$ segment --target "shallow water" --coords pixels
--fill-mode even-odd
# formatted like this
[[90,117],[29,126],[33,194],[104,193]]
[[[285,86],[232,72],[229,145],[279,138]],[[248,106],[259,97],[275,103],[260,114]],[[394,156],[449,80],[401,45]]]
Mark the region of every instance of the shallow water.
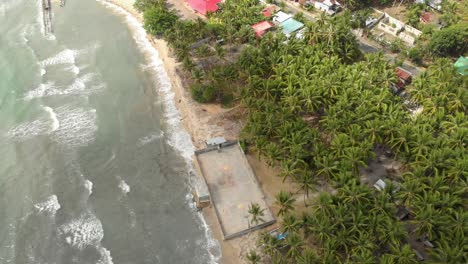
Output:
[[64,9],[54,2],[53,35],[43,36],[42,30],[40,2],[36,0],[1,0],[0,7],[0,263],[194,263],[215,263],[220,257],[219,247],[203,219],[190,203],[189,186],[190,157],[194,150],[189,136],[181,127],[167,76],[163,70],[157,53],[150,46],[138,22],[121,9],[111,5],[93,0],[68,0]]

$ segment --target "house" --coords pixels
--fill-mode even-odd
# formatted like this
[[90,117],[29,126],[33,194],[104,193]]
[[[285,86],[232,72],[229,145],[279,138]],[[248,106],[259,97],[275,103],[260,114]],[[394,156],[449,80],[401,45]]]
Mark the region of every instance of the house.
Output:
[[426,24],[427,24],[431,23],[434,19],[434,17],[432,13],[428,12],[424,12],[420,17],[420,22]]
[[218,10],[219,9],[218,4],[223,0],[187,0],[187,2],[191,8],[195,10],[197,12],[203,15],[205,15],[209,12],[214,12]]
[[266,17],[268,18],[273,17],[273,15],[277,10],[278,9],[277,6],[273,5],[271,5],[267,7],[262,10],[262,14]]
[[293,15],[280,11],[276,13],[273,18],[273,22],[274,22],[278,24],[283,22],[293,17],[291,16]]
[[460,74],[464,76],[468,75],[468,57],[464,57],[462,56],[455,62],[454,66],[459,74]]
[[341,5],[335,0],[317,0],[315,1],[314,2],[314,7],[319,10],[323,11],[329,15],[333,15],[340,11],[341,9]]
[[422,33],[422,32],[410,26],[399,20],[392,17],[386,13],[383,13],[384,15],[383,19],[379,22],[377,28],[382,31],[393,36],[397,37],[403,41],[408,45],[413,46],[416,40]]
[[282,29],[282,32],[288,37],[293,33],[299,30],[304,27],[304,24],[292,18],[290,18],[280,23],[279,25]]
[[436,10],[441,11],[442,9],[442,0],[416,0],[415,3],[424,4],[426,4],[432,8]]
[[393,89],[395,93],[400,93],[407,85],[411,84],[412,80],[412,74],[408,71],[400,67],[397,67],[396,70],[396,74],[398,78],[398,82],[393,86]]
[[264,21],[260,22],[251,26],[253,30],[254,30],[257,37],[261,37],[270,29],[274,27],[274,26],[275,25],[268,21]]

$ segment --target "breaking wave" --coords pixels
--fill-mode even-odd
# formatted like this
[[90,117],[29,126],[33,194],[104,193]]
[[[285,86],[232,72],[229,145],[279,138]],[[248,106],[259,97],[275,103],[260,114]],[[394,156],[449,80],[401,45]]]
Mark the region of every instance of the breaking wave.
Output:
[[77,249],[82,250],[88,246],[99,246],[101,241],[104,237],[104,233],[102,225],[99,219],[90,213],[87,213],[82,215],[78,218],[70,221],[59,227],[59,232],[64,238],[66,243],[72,247]]
[[39,213],[45,213],[55,216],[55,214],[61,207],[58,201],[58,199],[56,195],[52,195],[42,202],[38,203],[34,205],[35,210]]
[[53,131],[57,130],[60,126],[60,123],[55,112],[54,111],[51,107],[43,106],[44,110],[48,112],[52,121],[52,131]]
[[69,95],[89,95],[102,89],[106,87],[106,84],[90,85],[96,78],[96,74],[89,73],[77,78],[69,85],[65,87],[57,87],[54,82],[48,82],[44,84],[43,83],[33,90],[27,92],[24,98],[26,100],[30,100],[36,98],[40,98],[44,97],[62,95],[62,96]]

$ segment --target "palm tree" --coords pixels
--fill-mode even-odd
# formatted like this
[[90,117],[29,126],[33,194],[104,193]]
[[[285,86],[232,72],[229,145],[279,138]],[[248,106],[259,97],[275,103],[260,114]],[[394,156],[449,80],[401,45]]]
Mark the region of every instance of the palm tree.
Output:
[[289,233],[287,237],[285,242],[286,244],[289,248],[286,255],[289,259],[294,260],[298,258],[301,254],[302,249],[304,245],[304,243],[301,237],[295,232],[291,233]]
[[464,245],[466,245],[466,241],[461,243],[453,243],[456,241],[444,239],[440,239],[442,240],[436,242],[436,247],[431,253],[432,256],[435,257],[438,263],[466,263],[467,259],[466,253],[466,249],[463,248]]
[[332,213],[335,209],[335,205],[333,201],[333,197],[327,192],[320,192],[318,196],[314,201],[312,205],[312,213],[318,215],[322,215],[327,217],[333,215],[333,213]]
[[294,209],[294,204],[296,200],[292,195],[290,192],[288,192],[281,190],[275,197],[276,199],[275,204],[277,204],[280,208],[277,214],[278,216],[282,216]]
[[385,258],[387,263],[409,264],[414,264],[418,263],[416,259],[416,255],[413,250],[410,246],[409,244],[405,244],[403,247],[395,246],[396,247],[391,247],[391,253],[386,257]]
[[262,209],[259,204],[255,203],[251,203],[249,206],[248,214],[249,213],[251,218],[249,222],[255,225],[256,225],[260,222],[264,222],[264,219],[261,217],[264,217],[264,210],[266,209]]
[[259,245],[262,249],[262,252],[267,255],[271,256],[275,254],[278,250],[279,242],[280,242],[277,238],[273,236],[269,233],[268,232],[264,232],[260,234]]
[[322,263],[320,260],[320,258],[313,250],[309,248],[305,248],[301,255],[297,258],[297,264],[317,264]]
[[297,217],[291,214],[287,214],[283,216],[282,229],[284,232],[288,232],[288,233],[292,232],[296,232],[299,230],[300,226],[301,223],[298,221]]
[[311,173],[307,172],[304,172],[304,173],[300,175],[298,180],[297,181],[299,184],[299,188],[304,194],[304,205],[307,207],[306,199],[309,198],[309,191],[313,190],[315,187],[317,183],[317,179],[312,176]]
[[247,255],[247,260],[252,264],[256,264],[260,263],[261,259],[261,257],[257,254],[255,250],[250,250],[248,254]]

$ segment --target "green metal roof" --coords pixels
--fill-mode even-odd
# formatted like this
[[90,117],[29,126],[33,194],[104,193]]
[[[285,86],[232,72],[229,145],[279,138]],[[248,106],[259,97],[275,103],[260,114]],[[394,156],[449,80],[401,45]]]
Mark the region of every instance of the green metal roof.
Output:
[[455,62],[454,66],[460,74],[465,75],[463,76],[468,75],[468,57],[464,57],[462,56]]
[[280,23],[280,27],[281,27],[284,34],[288,35],[300,29],[304,26],[304,24],[292,18],[290,18]]

